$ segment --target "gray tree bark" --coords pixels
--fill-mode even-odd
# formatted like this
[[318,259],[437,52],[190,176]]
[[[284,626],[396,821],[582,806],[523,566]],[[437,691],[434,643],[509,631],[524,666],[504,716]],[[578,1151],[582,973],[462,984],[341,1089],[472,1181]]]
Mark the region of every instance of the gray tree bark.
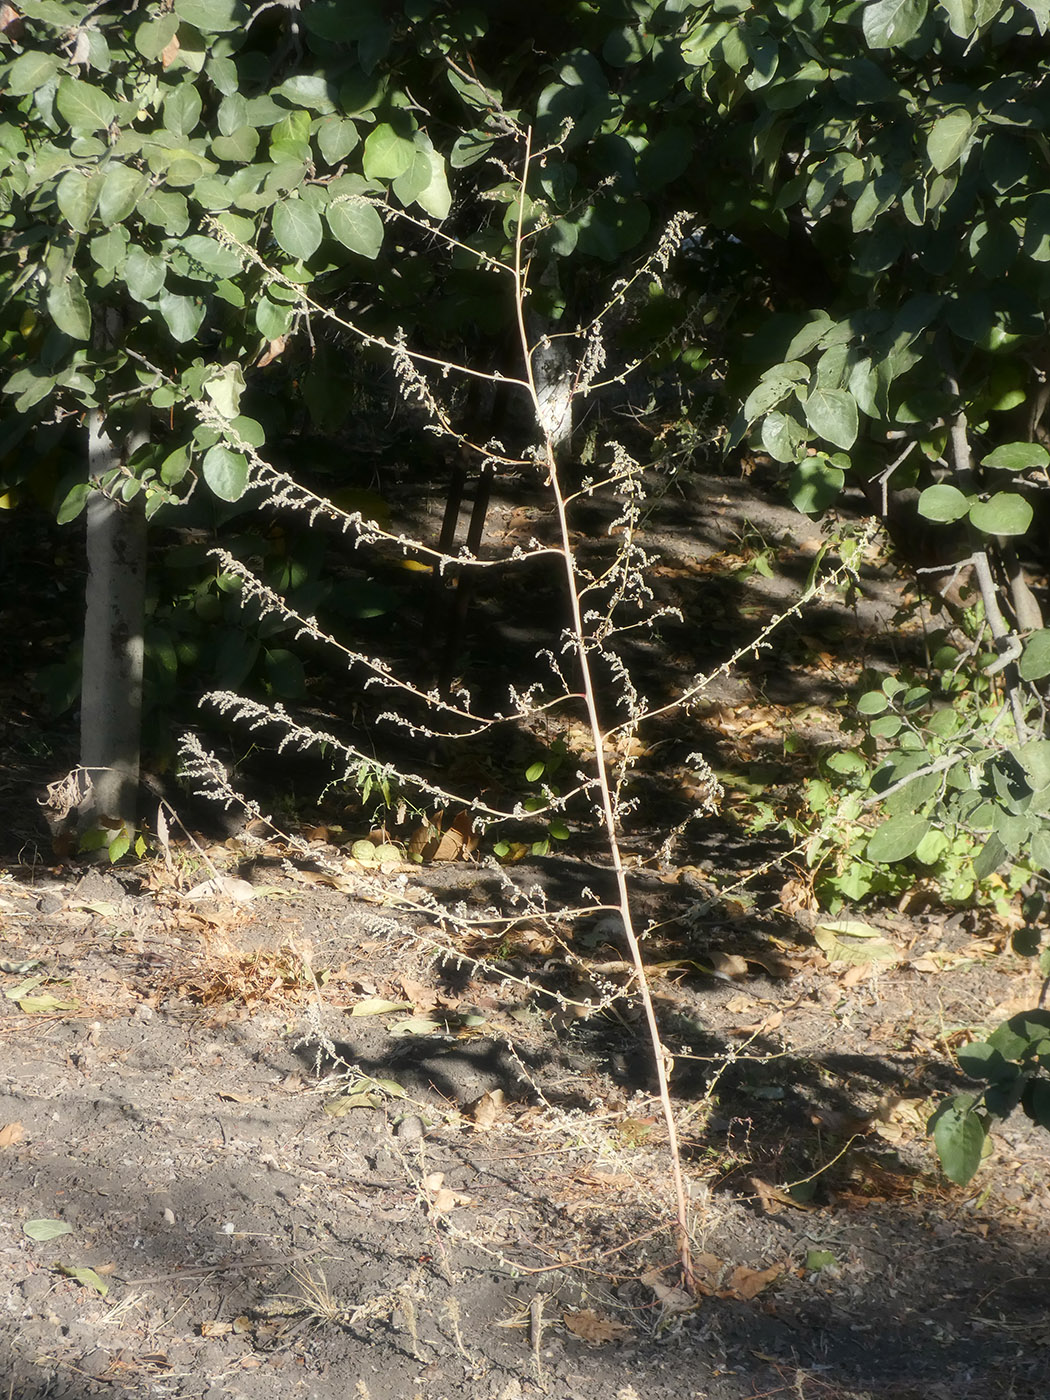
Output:
[[[147,528],[142,493],[126,503],[112,487],[108,494],[96,488],[87,501],[87,577],[81,708],[81,763],[86,783],[79,811],[79,827],[125,828],[129,834],[136,826],[140,759]],[[95,410],[89,420],[89,468],[94,484],[119,465],[146,439],[148,428],[137,429],[118,447],[109,436],[101,411]]]

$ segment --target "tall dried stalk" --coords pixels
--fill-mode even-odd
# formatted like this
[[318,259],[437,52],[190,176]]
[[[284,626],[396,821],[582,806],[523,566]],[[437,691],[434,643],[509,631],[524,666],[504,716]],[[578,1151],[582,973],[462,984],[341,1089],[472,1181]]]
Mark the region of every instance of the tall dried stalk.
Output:
[[[698,679],[675,703],[649,711],[634,689],[629,673],[609,647],[617,629],[612,615],[623,600],[646,601],[646,589],[633,551],[636,507],[629,506],[617,564],[598,580],[580,567],[570,534],[569,511],[575,495],[565,489],[543,385],[538,384],[533,363],[544,342],[530,334],[526,305],[529,291],[525,214],[528,176],[540,154],[532,151],[531,132],[521,132],[525,152],[519,176],[518,219],[512,262],[483,261],[488,268],[507,277],[512,288],[522,366],[521,376],[499,376],[416,352],[401,339],[383,342],[312,299],[301,286],[266,268],[258,254],[216,224],[213,230],[290,291],[303,318],[320,317],[390,354],[402,393],[423,407],[435,428],[488,465],[542,470],[558,521],[560,544],[515,549],[509,560],[484,562],[464,552],[453,556],[342,511],[260,458],[206,402],[190,401],[194,410],[250,461],[253,482],[266,489],[271,504],[329,517],[354,534],[357,545],[384,542],[429,558],[438,570],[450,565],[479,569],[510,565],[539,553],[559,556],[571,617],[567,640],[583,684],[578,694],[565,683],[553,651],[544,653],[562,684],[562,694],[539,705],[530,692],[512,695],[512,712],[489,717],[479,714],[468,696],[428,693],[394,675],[387,662],[357,653],[324,632],[314,618],[296,614],[240,562],[224,554],[221,567],[242,577],[246,593],[263,612],[278,611],[299,635],[336,648],[351,669],[364,669],[367,686],[379,686],[426,709],[434,734],[443,723],[475,734],[494,725],[528,720],[557,705],[583,705],[594,755],[594,772],[560,796],[547,791],[547,806],[531,817],[553,816],[573,798],[590,796],[601,823],[623,928],[644,1013],[665,1124],[674,1190],[674,1239],[684,1284],[693,1287],[686,1189],[669,1078],[672,1060],[662,1041],[632,910],[632,896],[621,848],[622,789],[625,773],[612,774],[605,752],[610,739],[632,735],[643,721],[691,704],[718,675],[729,671],[741,658],[766,646],[772,630],[850,569],[844,563],[821,582],[818,576],[821,555],[801,596],[711,675]],[[476,444],[456,428],[423,372],[428,368],[444,375],[466,375],[526,393],[540,445],[532,456],[514,456],[491,445]],[[351,768],[369,756],[329,734],[320,734],[294,720],[284,709],[225,693],[209,697],[223,710],[255,727],[276,724],[283,732],[281,747],[323,746]],[[569,398],[596,388],[604,360],[602,337],[607,317],[621,305],[641,272],[618,286],[589,326],[576,333],[585,346],[569,390]],[[505,812],[413,774],[399,774],[403,781],[439,800],[466,804],[482,826],[527,815],[519,805]],[[591,660],[597,653],[613,668],[629,718],[603,729]],[[637,492],[638,466],[617,448],[608,481],[586,485],[588,495],[608,484]],[[211,767],[212,759],[190,741],[190,768],[226,802],[233,792]],[[657,276],[688,225],[683,214],[645,265]],[[606,598],[596,622],[584,606],[585,596],[605,590]],[[389,708],[381,717],[418,733],[419,716],[410,721]],[[429,231],[450,248],[464,247],[430,224]],[[419,222],[411,215],[384,208],[385,215]],[[602,382],[616,382],[638,366],[634,365]],[[705,774],[712,794],[719,788],[709,768]],[[601,1005],[611,1001],[620,989],[610,988]]]
[[688,1224],[688,1206],[675,1116],[670,1094],[668,1067],[670,1058],[661,1038],[639,940],[634,925],[629,886],[621,851],[619,823],[605,753],[605,736],[600,718],[581,601],[579,578],[571,541],[565,493],[560,478],[554,443],[546,426],[533,369],[533,350],[527,331],[525,313],[526,276],[523,264],[524,213],[527,181],[531,165],[531,128],[526,134],[525,154],[520,182],[518,220],[515,244],[515,306],[523,363],[537,423],[543,431],[544,468],[558,518],[566,588],[572,616],[573,645],[582,683],[582,693],[595,754],[595,773],[610,863],[615,877],[620,917],[634,968],[638,992],[643,1005],[657,1079],[659,1096],[668,1136],[668,1147],[675,1192],[675,1237],[684,1284],[692,1291],[694,1287]]

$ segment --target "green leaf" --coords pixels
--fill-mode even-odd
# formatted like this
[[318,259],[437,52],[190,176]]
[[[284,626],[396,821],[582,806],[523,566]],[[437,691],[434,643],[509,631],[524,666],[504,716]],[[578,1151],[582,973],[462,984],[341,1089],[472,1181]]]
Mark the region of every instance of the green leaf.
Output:
[[98,203],[102,185],[102,176],[96,173],[89,176],[75,168],[66,172],[56,186],[55,195],[59,210],[74,230],[86,234]]
[[110,97],[86,81],[65,76],[59,81],[55,103],[59,112],[73,131],[90,132],[108,129],[116,115],[116,104]]
[[766,414],[762,421],[760,436],[763,447],[776,461],[787,464],[795,462],[800,454],[799,450],[806,438],[806,434],[801,424],[791,415],[772,410]]
[[360,136],[356,126],[352,120],[336,117],[330,117],[322,122],[317,133],[317,144],[323,158],[331,166],[337,166],[360,142]]
[[363,172],[370,179],[393,180],[407,171],[415,159],[416,147],[412,139],[398,135],[391,126],[382,123],[375,126],[365,141],[363,155]]
[[56,1266],[58,1272],[93,1290],[102,1297],[108,1296],[109,1286],[94,1269],[84,1266],[75,1266],[64,1264],[60,1264]]
[[839,1261],[833,1252],[821,1249],[809,1248],[806,1254],[804,1266],[807,1273],[818,1273],[824,1269],[838,1266]]
[[242,26],[248,18],[248,12],[240,0],[175,0],[174,9],[180,20],[193,26],[205,35],[229,32]]
[[158,308],[173,338],[178,342],[184,344],[193,340],[196,336],[204,319],[206,308],[201,300],[166,291],[159,299]]
[[295,309],[290,305],[277,303],[268,296],[261,296],[257,302],[255,308],[255,322],[258,330],[268,340],[273,340],[285,334],[291,326]]
[[1050,629],[1042,629],[1035,632],[1026,640],[1023,653],[1018,663],[1018,673],[1022,680],[1030,682],[1041,680],[1050,674]]
[[81,482],[74,484],[63,500],[56,515],[57,523],[62,524],[68,523],[78,517],[84,509],[91,492],[90,484]]
[[531,783],[538,781],[545,771],[545,763],[541,761],[537,761],[528,767],[525,773],[526,780]]
[[165,94],[163,104],[163,121],[166,130],[179,137],[189,136],[199,123],[202,111],[202,100],[195,82],[191,79],[168,89]]
[[879,715],[885,711],[889,703],[887,696],[881,691],[874,690],[865,693],[857,700],[856,707],[859,714],[866,715]]
[[876,863],[894,863],[913,855],[931,828],[930,823],[924,818],[913,815],[892,817],[881,825],[872,833],[864,853],[868,859]]
[[65,1221],[47,1218],[40,1218],[23,1223],[22,1232],[26,1237],[37,1242],[44,1242],[73,1232],[73,1226]]
[[123,271],[123,277],[129,292],[133,298],[141,302],[149,301],[156,297],[165,284],[166,267],[163,259],[148,253],[140,247],[134,246],[130,249]]
[[807,514],[819,514],[837,498],[844,484],[845,474],[840,468],[834,467],[824,459],[815,457],[801,463],[789,480],[788,488],[789,496],[798,511]]
[[274,89],[272,95],[282,97],[294,105],[310,109],[324,115],[335,111],[338,91],[332,82],[321,73],[315,74],[300,74],[287,79]]
[[105,272],[116,272],[117,267],[123,267],[127,253],[127,229],[117,226],[105,234],[100,234],[90,240],[91,256]]
[[818,385],[808,396],[804,406],[807,422],[818,435],[844,450],[849,450],[856,441],[859,428],[858,411],[856,401],[848,391],[841,389],[825,389]]
[[247,460],[242,454],[233,452],[222,444],[217,444],[209,449],[202,462],[202,472],[205,480],[216,496],[233,503],[242,497],[248,485],[249,471]]
[[1022,496],[1012,492],[996,492],[987,502],[976,502],[970,509],[970,522],[979,530],[988,535],[1013,536],[1025,535],[1031,525],[1034,514],[1033,507]]
[[929,0],[875,0],[864,9],[862,20],[862,29],[869,46],[875,49],[899,47],[910,41],[919,31],[926,16]]
[[139,199],[149,185],[149,177],[124,164],[110,164],[102,173],[102,182],[98,200],[98,213],[103,222],[111,226],[122,223],[135,209]]
[[200,278],[202,272],[219,277],[233,277],[242,270],[241,255],[235,250],[226,246],[213,237],[195,234],[182,239],[176,246],[176,251],[185,255],[183,265],[176,268],[181,274]]
[[223,417],[229,420],[236,418],[239,412],[240,400],[246,386],[243,372],[239,364],[230,363],[204,382],[203,389]]
[[330,231],[339,242],[352,251],[369,259],[375,259],[381,248],[384,235],[384,226],[381,218],[374,206],[363,200],[346,199],[337,201],[326,208],[325,215]]
[[6,74],[6,88],[9,95],[15,97],[27,95],[45,86],[63,68],[60,59],[53,54],[36,51],[25,51],[11,65]]
[[296,110],[289,113],[272,128],[270,142],[271,159],[275,161],[283,159],[305,161],[310,159],[309,139],[312,122],[308,111]]
[[162,462],[159,471],[161,481],[168,486],[174,486],[183,480],[190,466],[190,452],[188,447],[184,444],[167,455]]
[[978,26],[977,10],[982,0],[939,0],[940,6],[948,16],[950,29],[960,38],[968,39],[974,33]]
[[168,13],[138,26],[135,32],[134,40],[137,51],[148,60],[158,60],[178,30],[178,16],[172,13]]
[[317,249],[321,242],[323,231],[320,214],[302,199],[289,198],[275,206],[272,219],[274,235],[282,249],[291,256],[298,259],[308,259]]
[[969,113],[963,110],[957,110],[940,117],[933,125],[927,139],[927,155],[933,169],[939,173],[945,171],[957,162],[970,137],[974,123]]
[[151,225],[162,228],[170,236],[182,236],[189,224],[188,204],[185,196],[175,191],[161,190],[151,190],[139,200],[138,213]]
[[451,206],[451,196],[445,175],[444,162],[440,154],[434,150],[428,138],[421,133],[412,164],[407,171],[393,182],[393,189],[396,196],[406,208],[414,202],[438,220],[445,218]]
[[945,482],[928,487],[920,494],[917,504],[918,513],[926,519],[947,523],[966,517],[974,499],[963,494],[959,489]]
[[272,649],[264,652],[264,673],[266,681],[273,693],[284,699],[299,699],[306,691],[306,677],[303,665],[299,658],[286,649]]
[[993,832],[989,837],[973,862],[974,876],[977,881],[983,881],[991,875],[1002,865],[1008,854],[1006,846],[998,834]]
[[983,1121],[973,1109],[971,1095],[958,1095],[941,1106],[930,1121],[935,1145],[945,1175],[958,1185],[965,1185],[972,1179],[981,1163],[986,1139],[986,1131]]
[[1014,442],[1001,445],[982,460],[982,465],[991,468],[1020,472],[1036,467],[1044,467],[1050,464],[1050,452],[1039,443],[1029,442]]
[[71,272],[64,278],[50,286],[47,293],[47,309],[54,323],[64,333],[77,340],[88,341],[91,336],[91,315],[82,280],[77,274]]
[[122,830],[109,842],[107,853],[111,864],[115,864],[126,855],[131,845],[131,838],[126,830]]

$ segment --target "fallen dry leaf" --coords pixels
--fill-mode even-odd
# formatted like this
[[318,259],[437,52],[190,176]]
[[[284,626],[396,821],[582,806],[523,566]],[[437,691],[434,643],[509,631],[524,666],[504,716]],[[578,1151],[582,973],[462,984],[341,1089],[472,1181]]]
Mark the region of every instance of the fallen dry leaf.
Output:
[[5,1148],[13,1146],[22,1141],[25,1135],[23,1125],[19,1120],[0,1127],[0,1148]]
[[467,1113],[472,1119],[476,1129],[485,1129],[491,1127],[501,1118],[505,1116],[507,1109],[503,1090],[498,1088],[482,1095],[468,1107]]
[[787,1207],[804,1210],[815,1209],[810,1204],[798,1201],[782,1189],[755,1176],[751,1176],[750,1183],[755,1192],[760,1208],[764,1214],[772,1215]]
[[438,812],[431,821],[423,823],[410,836],[406,844],[407,853],[411,857],[419,857],[424,863],[447,862],[469,858],[480,842],[480,833],[474,831],[471,813],[462,810],[446,826],[444,822],[445,812]]
[[248,903],[262,892],[248,881],[235,877],[220,875],[195,886],[184,897],[189,901],[226,898],[237,903]]
[[667,1284],[662,1276],[662,1271],[653,1266],[641,1275],[641,1281],[653,1291],[661,1305],[671,1313],[691,1311],[697,1306],[697,1300],[681,1286]]
[[742,994],[732,997],[726,1004],[725,1009],[733,1015],[738,1015],[755,1009],[760,1003],[751,997]]
[[270,340],[267,350],[263,354],[257,362],[259,368],[265,367],[280,357],[287,345],[287,337],[282,335]]
[[589,1308],[579,1310],[566,1310],[563,1314],[563,1319],[567,1328],[578,1338],[593,1345],[599,1345],[612,1341],[622,1340],[632,1335],[632,1328],[602,1317]]
[[439,993],[434,987],[408,977],[402,976],[399,980],[399,984],[405,997],[417,1012],[429,1010],[436,1006],[439,1000]]
[[731,1274],[727,1282],[728,1286],[726,1296],[738,1298],[745,1301],[751,1301],[784,1271],[784,1265],[777,1264],[762,1270],[755,1270],[745,1266],[738,1266]]
[[229,1334],[233,1329],[233,1323],[227,1321],[209,1320],[201,1323],[201,1336],[211,1338],[221,1337]]
[[692,1264],[695,1284],[698,1289],[705,1294],[712,1294],[717,1287],[725,1267],[724,1262],[718,1257],[706,1251],[692,1256]]
[[17,41],[21,37],[22,29],[22,15],[13,5],[5,3],[0,5],[0,31],[13,41]]
[[706,954],[706,960],[716,975],[726,978],[736,980],[747,976],[747,961],[740,955],[714,951]]
[[466,1205],[471,1203],[471,1198],[444,1186],[444,1173],[436,1172],[424,1177],[423,1186],[430,1198],[429,1204],[431,1216],[447,1213],[458,1205]]

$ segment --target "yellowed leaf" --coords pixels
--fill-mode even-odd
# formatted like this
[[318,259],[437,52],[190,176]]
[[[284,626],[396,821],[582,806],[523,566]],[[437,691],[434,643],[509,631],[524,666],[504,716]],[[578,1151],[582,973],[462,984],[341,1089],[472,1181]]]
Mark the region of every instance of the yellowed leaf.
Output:
[[354,1004],[350,1013],[352,1017],[360,1017],[378,1015],[412,1009],[411,1002],[394,1001],[376,996],[374,997],[367,997]]
[[599,1345],[614,1341],[622,1340],[632,1335],[632,1329],[626,1325],[602,1317],[589,1308],[578,1310],[566,1310],[563,1314],[563,1319],[568,1330],[581,1340],[593,1345]]

